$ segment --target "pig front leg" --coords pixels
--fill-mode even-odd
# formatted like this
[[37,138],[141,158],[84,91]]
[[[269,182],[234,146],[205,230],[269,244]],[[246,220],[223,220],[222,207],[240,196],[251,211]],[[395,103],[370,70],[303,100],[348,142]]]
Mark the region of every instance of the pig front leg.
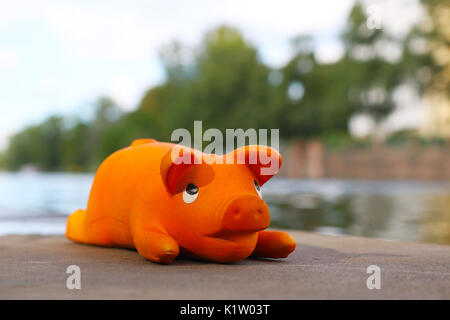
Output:
[[179,252],[179,247],[176,241],[172,237],[165,233],[161,231],[150,229],[140,230],[135,233],[133,238],[135,246],[139,254],[145,258],[154,262],[166,264],[170,263],[178,256]]
[[296,242],[288,233],[279,231],[267,231],[266,230],[258,232],[258,239],[256,247],[252,255],[256,257],[277,258],[286,258],[289,254],[295,250],[296,246]]

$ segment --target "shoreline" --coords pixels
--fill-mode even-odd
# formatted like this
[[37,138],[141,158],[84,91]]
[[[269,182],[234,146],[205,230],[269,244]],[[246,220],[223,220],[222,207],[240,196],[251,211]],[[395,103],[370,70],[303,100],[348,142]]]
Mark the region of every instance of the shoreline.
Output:
[[[337,236],[295,231],[288,231],[297,241],[297,250],[286,259],[248,259],[232,264],[218,264],[181,258],[176,259],[172,265],[158,265],[144,259],[133,250],[97,247],[73,243],[62,236],[15,235],[0,237],[0,299],[192,299],[196,300],[213,299],[450,299],[450,246],[383,240],[350,236]],[[66,272],[68,265],[78,265],[81,270],[81,290],[70,290],[66,288],[66,281],[69,276]],[[370,275],[366,269],[371,265],[379,265],[381,274],[381,289],[368,289],[366,283]]]

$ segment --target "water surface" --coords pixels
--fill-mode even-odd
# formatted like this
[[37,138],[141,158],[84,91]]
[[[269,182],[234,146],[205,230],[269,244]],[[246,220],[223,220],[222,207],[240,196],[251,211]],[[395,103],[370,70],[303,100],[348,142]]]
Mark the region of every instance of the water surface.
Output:
[[[331,234],[345,234],[388,239],[450,244],[450,182],[394,181],[328,180],[306,180],[274,178],[263,186],[263,196],[269,205],[271,213],[271,226],[280,228],[302,230]],[[85,174],[0,173],[0,235],[37,233],[42,234],[64,234],[67,215],[79,208],[85,208],[94,175]]]

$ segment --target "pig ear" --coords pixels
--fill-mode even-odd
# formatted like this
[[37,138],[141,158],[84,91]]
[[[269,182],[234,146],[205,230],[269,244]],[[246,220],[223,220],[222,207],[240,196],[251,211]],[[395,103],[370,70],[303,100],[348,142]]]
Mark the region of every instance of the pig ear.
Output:
[[251,145],[236,149],[231,153],[234,157],[234,163],[243,164],[245,163],[255,175],[257,181],[261,186],[277,173],[282,164],[282,158],[278,151],[272,148],[265,146],[255,145]]
[[172,194],[178,193],[184,189],[188,183],[194,183],[199,187],[208,183],[214,178],[214,172],[211,166],[204,161],[202,152],[197,151],[189,148],[183,147],[177,145],[172,148],[163,156],[160,167],[162,180],[168,189]]

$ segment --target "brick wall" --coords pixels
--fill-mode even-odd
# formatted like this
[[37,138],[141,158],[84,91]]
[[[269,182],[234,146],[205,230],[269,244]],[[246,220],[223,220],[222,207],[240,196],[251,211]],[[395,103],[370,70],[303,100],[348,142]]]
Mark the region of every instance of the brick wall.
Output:
[[450,180],[450,145],[436,146],[425,146],[411,143],[397,147],[382,145],[364,148],[350,147],[343,149],[337,149],[327,148],[319,141],[301,142],[297,141],[284,146],[281,150],[284,160],[283,166],[280,172],[280,176],[303,178],[344,178],[367,179],[408,179],[431,180]]

